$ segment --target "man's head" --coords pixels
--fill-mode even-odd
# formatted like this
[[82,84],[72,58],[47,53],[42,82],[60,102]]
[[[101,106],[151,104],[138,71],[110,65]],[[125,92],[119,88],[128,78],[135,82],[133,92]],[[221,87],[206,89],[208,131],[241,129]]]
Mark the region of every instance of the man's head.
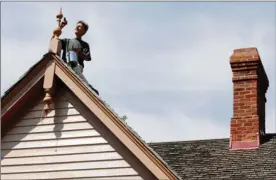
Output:
[[77,25],[75,29],[75,33],[77,37],[82,37],[87,31],[89,27],[88,24],[83,21],[79,21],[78,20]]

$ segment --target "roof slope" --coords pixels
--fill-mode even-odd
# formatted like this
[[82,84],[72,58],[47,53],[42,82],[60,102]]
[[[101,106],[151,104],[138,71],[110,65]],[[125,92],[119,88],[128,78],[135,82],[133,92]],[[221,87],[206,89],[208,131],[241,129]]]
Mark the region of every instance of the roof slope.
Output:
[[16,82],[8,89],[7,89],[1,98],[2,101],[9,93],[9,92],[13,90],[17,84],[21,82],[27,75],[28,74],[36,67],[37,67],[38,64],[46,57],[51,53],[47,53],[45,54],[44,54],[42,58],[36,63],[31,67],[30,66],[29,70],[22,75],[17,82]]
[[267,179],[276,179],[276,134],[267,136],[267,142],[263,143],[258,149],[238,150],[229,150],[229,139],[199,140],[195,141],[173,142],[169,142],[151,143],[149,144],[181,177],[183,179],[195,180],[212,179]]

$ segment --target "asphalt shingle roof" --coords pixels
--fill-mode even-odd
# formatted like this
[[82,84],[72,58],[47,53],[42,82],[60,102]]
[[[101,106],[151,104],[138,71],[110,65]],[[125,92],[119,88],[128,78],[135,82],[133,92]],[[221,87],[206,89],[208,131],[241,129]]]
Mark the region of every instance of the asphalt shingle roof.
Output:
[[165,142],[149,143],[150,147],[159,154],[178,175],[183,179],[195,180],[212,179],[235,179],[239,180],[254,179],[263,179],[261,180],[271,179],[276,180],[276,135],[267,135],[267,139],[258,149],[236,150],[229,150],[229,139],[200,140],[196,141],[170,142]]

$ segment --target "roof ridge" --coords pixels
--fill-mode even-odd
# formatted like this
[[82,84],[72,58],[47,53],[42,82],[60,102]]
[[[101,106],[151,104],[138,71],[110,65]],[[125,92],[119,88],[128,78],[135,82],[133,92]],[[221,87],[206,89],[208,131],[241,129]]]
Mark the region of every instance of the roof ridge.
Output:
[[162,144],[160,143],[166,144],[175,143],[179,143],[194,142],[198,142],[209,141],[224,140],[229,140],[229,138],[218,138],[214,139],[200,139],[196,140],[195,138],[195,140],[191,140],[177,141],[167,141],[153,142],[148,142],[148,144]]

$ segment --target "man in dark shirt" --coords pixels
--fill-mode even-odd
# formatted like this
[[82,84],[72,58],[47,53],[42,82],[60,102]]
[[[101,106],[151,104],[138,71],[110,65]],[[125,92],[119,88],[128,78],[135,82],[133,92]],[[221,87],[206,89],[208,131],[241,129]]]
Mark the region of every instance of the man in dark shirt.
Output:
[[[88,82],[87,80],[82,73],[83,73],[84,63],[84,61],[91,61],[90,48],[88,43],[82,40],[82,36],[86,33],[89,27],[88,24],[83,21],[78,21],[75,30],[75,38],[71,39],[66,38],[61,40],[63,54],[62,52],[62,59],[71,66],[71,67],[76,73],[78,75],[98,94],[98,91],[93,88]],[[78,58],[77,57],[78,61],[76,64],[71,64],[67,59],[67,55],[69,51],[73,51],[77,54]]]
[[62,53],[62,58],[66,63],[67,61],[67,60],[66,56],[69,51],[75,51],[78,56],[78,62],[81,67],[84,68],[84,60],[87,61],[91,61],[90,48],[88,43],[82,40],[82,36],[88,31],[89,26],[84,21],[80,21],[76,23],[78,24],[77,25],[75,29],[75,33],[76,37],[72,39],[64,38],[66,39],[61,39],[63,54]]

